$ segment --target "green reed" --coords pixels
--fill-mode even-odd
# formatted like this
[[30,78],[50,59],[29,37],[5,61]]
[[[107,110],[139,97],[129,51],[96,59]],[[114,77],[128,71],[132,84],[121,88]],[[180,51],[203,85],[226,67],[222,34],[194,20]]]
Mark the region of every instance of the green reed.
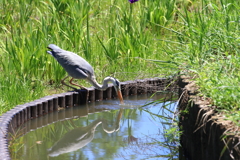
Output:
[[[184,50],[177,48],[177,54],[173,52],[167,52],[179,62],[179,58],[183,58],[188,65],[188,69],[196,74],[196,78],[195,79],[200,87],[201,95],[203,96],[212,98],[212,104],[218,106],[218,109],[222,111],[230,111],[233,109],[239,108],[238,101],[240,97],[239,78],[239,60],[239,17],[237,14],[240,3],[235,1],[229,1],[218,1],[214,2],[204,1],[198,6],[192,6],[189,8],[185,8],[178,14],[182,21],[181,22],[183,29],[180,30],[181,34],[175,34],[180,37],[178,42],[180,43],[184,42]],[[228,115],[230,120],[236,118],[232,114]]]

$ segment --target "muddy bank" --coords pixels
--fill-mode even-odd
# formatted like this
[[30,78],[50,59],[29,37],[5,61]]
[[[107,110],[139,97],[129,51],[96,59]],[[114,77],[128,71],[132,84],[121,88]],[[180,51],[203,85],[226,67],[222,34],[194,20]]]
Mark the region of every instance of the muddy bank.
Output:
[[180,88],[179,92],[180,100],[179,104],[179,108],[181,112],[179,119],[179,125],[180,129],[183,133],[180,138],[180,142],[182,146],[183,151],[186,156],[186,159],[193,160],[225,160],[240,159],[240,144],[239,137],[232,133],[234,130],[238,129],[229,121],[224,120],[224,116],[216,112],[216,107],[210,105],[209,100],[198,96],[196,96],[198,87],[197,89],[196,85],[190,79],[182,75],[179,80],[179,84]]

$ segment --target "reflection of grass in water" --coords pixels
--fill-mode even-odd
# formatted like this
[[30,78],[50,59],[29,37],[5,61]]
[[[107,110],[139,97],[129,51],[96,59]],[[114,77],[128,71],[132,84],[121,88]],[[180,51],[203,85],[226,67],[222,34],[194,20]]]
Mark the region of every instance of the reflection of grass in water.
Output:
[[[75,121],[71,119],[66,121],[61,121],[57,127],[50,127],[49,130],[45,130],[48,128],[46,126],[44,130],[42,127],[43,130],[41,139],[37,139],[36,137],[33,138],[34,140],[30,142],[30,146],[31,146],[29,149],[36,147],[36,145],[42,145],[40,144],[45,143],[50,139],[57,139],[65,134],[65,132],[75,128],[76,126],[77,125],[73,122]],[[18,127],[17,130],[14,130],[13,133],[8,133],[8,141],[9,143],[8,147],[11,159],[14,160],[19,160],[22,155],[24,155],[24,150],[23,148],[26,144],[26,142],[24,142],[24,138],[23,134],[27,134],[25,133],[24,132],[24,128],[22,127]]]
[[[128,123],[129,125],[128,137],[123,139],[122,145],[124,149],[124,151],[116,155],[118,159],[119,158],[127,159],[132,158],[137,158],[140,156],[145,159],[165,158],[168,159],[177,159],[179,151],[178,149],[179,145],[179,134],[176,116],[176,109],[177,105],[176,101],[172,101],[174,96],[169,96],[169,94],[164,97],[160,99],[150,102],[140,107],[140,112],[144,112],[150,115],[149,116],[154,122],[162,125],[162,130],[157,134],[150,134],[140,138],[136,137],[132,134],[130,118]],[[161,105],[158,113],[153,113],[148,107],[154,106]],[[128,114],[132,114],[129,111]]]
[[141,107],[141,105],[129,104],[121,104],[120,107],[124,109],[136,109],[140,107]]
[[[52,139],[57,141],[62,137],[69,131],[77,127],[85,126],[87,125],[100,116],[108,119],[112,122],[114,122],[119,111],[120,110],[110,110],[112,111],[91,114],[86,117],[83,117],[79,119],[72,119],[65,121],[61,121],[54,125],[50,125],[47,127],[41,128],[41,136],[37,131],[35,136],[32,132],[32,140],[26,141],[22,138],[15,136],[17,140],[18,137],[20,141],[15,141],[16,145],[12,153],[13,153],[12,157],[23,157],[20,155],[24,155],[23,150],[23,140],[26,146],[30,146],[32,150],[28,150],[30,151],[32,156],[37,153],[34,147],[38,147],[36,142],[40,140],[43,142],[41,145],[47,148],[51,147],[51,143]],[[154,157],[160,156],[158,152],[160,147],[168,147],[172,149],[174,142],[173,138],[176,138],[172,136],[166,137],[163,143],[161,139],[157,136],[163,133],[155,135],[149,135],[142,138],[135,137],[131,133],[131,125],[129,122],[128,131],[129,138],[125,139],[122,145],[126,149],[130,146],[130,150],[126,151],[125,156],[127,157],[130,153],[128,152],[132,151],[132,153],[136,152],[140,152],[142,150],[146,150],[149,155],[142,155],[148,158],[149,157]],[[149,116],[151,118],[157,122],[155,123],[162,123],[164,126],[166,123],[170,123],[171,120],[172,119],[166,116],[166,118],[154,113],[147,109],[151,107],[145,105],[139,112],[146,112]],[[129,116],[129,120],[136,120],[137,116],[136,112],[140,110],[136,109],[127,109],[122,113],[125,119],[121,119],[122,122],[125,121],[127,122]],[[113,153],[117,153],[117,150],[122,146],[102,145],[99,149],[106,151],[114,149]],[[159,100],[149,105],[154,106],[159,104],[163,107],[160,108],[158,113],[161,113],[170,103],[169,101],[161,104]],[[162,157],[170,155],[169,151],[167,151],[161,155]],[[94,143],[100,141],[101,137],[97,139],[95,136]],[[107,134],[103,134],[105,138],[109,138]],[[164,129],[164,134],[166,133],[166,129]],[[133,146],[137,144],[142,146]],[[161,122],[157,121],[161,118]],[[169,141],[168,139],[172,139],[173,141]],[[84,153],[84,150],[79,152]],[[171,134],[174,135],[176,134]],[[171,153],[172,154],[173,150]]]
[[24,145],[23,139],[19,138],[23,135],[23,132],[22,132],[24,128],[19,127],[16,131],[13,131],[13,133],[8,133],[8,147],[10,154],[11,159],[14,160],[18,160],[20,156],[21,158],[22,152],[19,152]]
[[[89,125],[93,122],[98,118],[102,119],[103,118],[107,119],[109,120],[106,125],[104,129],[110,129],[110,127],[114,125],[112,123],[116,121],[116,116],[121,119],[121,114],[119,115],[118,116],[119,110],[113,110],[106,112],[102,112],[91,114],[85,117],[76,118],[70,119],[66,119],[62,121],[58,121],[57,123],[53,123],[41,128],[36,128],[36,130],[32,132],[24,133],[27,135],[21,136],[23,135],[20,129],[10,136],[12,137],[9,138],[10,144],[12,149],[9,149],[11,154],[11,159],[19,159],[19,157],[25,157],[21,159],[33,159],[31,158],[37,155],[41,152],[42,154],[42,159],[44,158],[45,154],[45,153],[54,143],[51,142],[57,142],[62,138],[69,132],[75,129],[80,128],[84,128]],[[36,145],[41,144],[41,147],[39,146]],[[80,150],[81,154],[84,152]],[[29,153],[26,153],[26,147],[27,148],[27,152]],[[27,138],[25,137],[23,136],[27,136]]]
[[[160,158],[160,157],[165,158],[175,159],[178,153],[178,144],[173,142],[174,143],[169,143],[168,141],[162,140],[158,137],[160,137],[162,133],[158,133],[160,134],[152,135],[146,135],[145,137],[139,138],[134,137],[129,138],[129,137],[124,139],[122,143],[122,145],[124,149],[124,151],[116,155],[119,158],[129,159],[129,157],[132,157],[137,158],[136,155],[140,156],[145,159]],[[130,139],[135,139],[132,141],[128,139]],[[176,139],[173,141],[177,141]]]

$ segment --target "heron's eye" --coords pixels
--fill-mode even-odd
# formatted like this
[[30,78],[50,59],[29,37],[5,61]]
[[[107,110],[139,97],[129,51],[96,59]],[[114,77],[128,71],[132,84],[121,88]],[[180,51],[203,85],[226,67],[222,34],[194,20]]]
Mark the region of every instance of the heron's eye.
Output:
[[116,85],[119,86],[120,86],[120,84],[118,80],[116,79],[115,78]]

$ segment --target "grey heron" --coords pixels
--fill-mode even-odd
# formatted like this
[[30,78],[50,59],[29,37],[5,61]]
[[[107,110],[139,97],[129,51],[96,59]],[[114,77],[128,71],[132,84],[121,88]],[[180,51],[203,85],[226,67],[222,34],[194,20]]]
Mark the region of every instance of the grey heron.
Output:
[[84,79],[86,80],[93,85],[96,89],[101,90],[106,90],[109,82],[112,82],[115,89],[117,93],[119,99],[122,104],[123,104],[123,100],[121,90],[120,84],[119,80],[116,79],[112,77],[107,77],[103,80],[103,84],[101,86],[96,80],[96,79],[93,68],[87,61],[78,55],[72,52],[61,49],[61,48],[54,44],[50,44],[47,48],[51,50],[46,52],[50,54],[51,54],[65,70],[68,74],[68,76],[67,76],[61,80],[62,84],[74,89],[77,89],[65,83],[64,81],[70,76],[72,77],[69,82],[73,85],[80,87],[81,88],[85,88],[81,86],[72,82],[74,78],[75,79]]

